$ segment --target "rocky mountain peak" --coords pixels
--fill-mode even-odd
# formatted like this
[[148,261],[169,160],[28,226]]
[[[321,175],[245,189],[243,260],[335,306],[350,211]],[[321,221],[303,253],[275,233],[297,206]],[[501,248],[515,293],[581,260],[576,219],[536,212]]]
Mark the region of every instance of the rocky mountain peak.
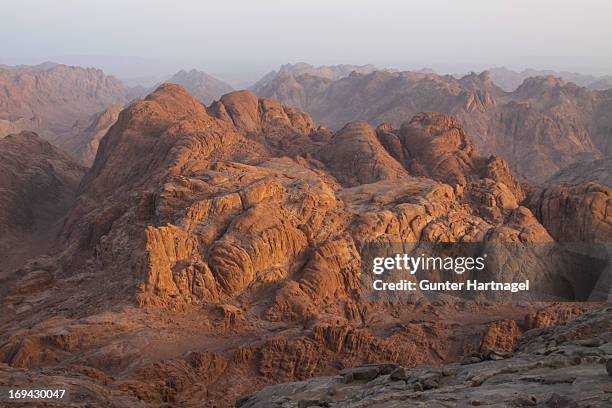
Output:
[[203,103],[207,105],[213,101],[218,99],[225,94],[233,91],[232,86],[222,81],[221,81],[206,73],[195,69],[188,70],[190,71],[183,70],[179,71],[166,81],[166,82],[178,84],[186,88],[189,92]]
[[551,75],[544,76],[538,76],[526,78],[520,86],[514,92],[514,94],[523,97],[527,97],[534,98],[539,96],[544,93],[547,93],[553,90],[558,90],[564,88],[568,83],[561,78]]
[[493,81],[492,76],[490,71],[485,70],[480,73],[471,72],[470,74],[461,77],[460,81],[465,84],[478,85],[485,87],[497,87]]

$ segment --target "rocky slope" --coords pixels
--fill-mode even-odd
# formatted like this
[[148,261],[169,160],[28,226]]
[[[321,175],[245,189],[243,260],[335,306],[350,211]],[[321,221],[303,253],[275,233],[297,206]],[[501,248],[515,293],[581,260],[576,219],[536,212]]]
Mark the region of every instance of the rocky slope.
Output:
[[531,195],[529,205],[545,227],[558,240],[569,242],[573,241],[582,242],[608,242],[612,232],[612,223],[610,223],[610,211],[612,211],[612,188],[600,184],[589,182],[584,183],[554,186],[538,190]]
[[610,156],[612,151],[610,132],[612,121],[610,114],[612,95],[610,91],[591,91],[551,76],[526,79],[515,91],[508,93],[494,84],[489,73],[473,74],[457,79],[451,76],[412,72],[398,73],[377,71],[367,74],[352,74],[336,81],[307,74],[299,75],[284,74],[275,76],[272,80],[254,89],[259,96],[276,98],[282,103],[309,111],[318,122],[337,130],[346,123],[358,119],[377,125],[384,121],[396,126],[421,111],[436,111],[454,115],[461,121],[479,149],[485,153],[499,155],[507,159],[513,169],[522,178],[540,184],[563,168],[577,162],[584,162]]
[[519,339],[514,353],[489,352],[457,364],[435,367],[403,368],[396,364],[377,364],[345,369],[333,377],[315,378],[300,382],[275,385],[240,400],[235,406],[240,408],[297,407],[377,407],[488,406],[524,407],[529,406],[558,407],[609,407],[612,403],[610,392],[612,369],[606,370],[606,362],[611,366],[612,350],[612,308],[608,306],[557,326],[530,330]]
[[583,163],[577,163],[566,168],[556,174],[547,181],[543,187],[532,190],[526,203],[556,239],[568,242],[595,241],[604,243],[609,241],[609,237],[612,232],[612,225],[609,220],[609,215],[612,211],[612,159],[607,158]]
[[103,111],[95,114],[86,120],[76,122],[71,129],[70,134],[66,135],[62,143],[65,149],[82,164],[89,168],[92,165],[96,155],[99,144],[101,140],[113,124],[117,121],[119,114],[123,108],[117,105],[112,105]]
[[215,100],[217,100],[223,95],[233,91],[233,89],[230,85],[211,76],[204,72],[193,69],[189,71],[182,70],[178,72],[165,82],[181,85],[189,92],[203,103],[208,105]]
[[548,185],[565,184],[575,184],[589,181],[601,184],[612,188],[612,160],[607,158],[583,163],[579,163],[567,167],[550,178],[547,182]]
[[0,69],[0,137],[23,130],[33,131],[70,154],[81,162],[91,161],[91,151],[83,152],[82,147],[90,142],[87,135],[80,135],[78,131],[91,125],[93,115],[101,116],[109,107],[117,105],[122,106],[133,97],[129,89],[118,80],[96,69],[75,67],[56,64],[48,64],[43,66],[10,68]]
[[612,229],[612,225],[609,220],[609,215],[612,210],[612,196],[611,173],[612,159],[602,159],[591,162],[575,164],[561,171],[548,180],[545,186],[530,191],[529,197],[525,204],[530,207],[546,228],[556,239],[568,242],[596,241],[601,242],[608,242]]
[[[523,203],[526,193],[503,159],[480,154],[457,119],[441,113],[419,113],[398,127],[388,124],[374,128],[365,122],[353,122],[334,133],[317,125],[308,113],[246,91],[229,93],[207,108],[178,85],[165,84],[150,95],[124,109],[101,142],[94,162],[80,184],[76,203],[70,208],[50,255],[26,262],[1,298],[0,329],[0,385],[69,382],[83,402],[121,406],[231,406],[237,398],[269,384],[337,373],[340,369],[361,364],[392,361],[407,367],[450,363],[467,354],[480,352],[483,341],[496,344],[496,332],[513,334],[507,344],[524,329],[515,321],[562,321],[588,310],[586,306],[544,308],[539,302],[505,303],[425,296],[420,293],[386,302],[372,296],[363,280],[368,245],[396,242],[469,242],[487,246],[502,242],[552,244],[554,238]],[[517,270],[545,286],[555,281],[559,273],[569,273],[553,290],[576,290],[580,279],[559,265],[550,265],[533,258],[522,258]],[[536,264],[538,273],[524,267]]]
[[0,139],[0,224],[2,232],[0,238],[0,275],[3,279],[7,273],[27,259],[43,253],[48,249],[48,244],[61,226],[59,222],[75,200],[77,187],[84,173],[84,168],[75,163],[64,153],[31,132],[23,132]]

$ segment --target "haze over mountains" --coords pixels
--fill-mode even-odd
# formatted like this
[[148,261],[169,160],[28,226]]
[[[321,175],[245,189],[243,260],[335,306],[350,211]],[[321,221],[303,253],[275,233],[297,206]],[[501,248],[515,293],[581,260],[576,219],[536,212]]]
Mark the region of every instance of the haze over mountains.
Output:
[[568,82],[574,83],[580,86],[586,87],[593,90],[606,90],[612,88],[612,76],[608,75],[601,76],[587,75],[576,72],[545,70],[525,69],[519,72],[503,67],[497,67],[489,69],[492,79],[499,87],[508,92],[513,91],[521,85],[525,79],[530,77],[545,76],[553,76],[561,78]]
[[181,70],[164,82],[179,84],[184,87],[194,96],[203,103],[207,105],[218,99],[223,95],[228,93],[234,90],[232,86],[209,75],[203,72],[193,69],[189,71]]
[[320,66],[316,67],[310,64],[299,62],[294,64],[285,64],[280,67],[278,71],[271,71],[253,85],[252,88],[257,89],[266,85],[278,76],[287,76],[285,75],[298,76],[306,74],[331,80],[336,80],[347,76],[353,72],[366,74],[378,70],[375,66],[370,64],[361,66],[344,64],[336,65]]

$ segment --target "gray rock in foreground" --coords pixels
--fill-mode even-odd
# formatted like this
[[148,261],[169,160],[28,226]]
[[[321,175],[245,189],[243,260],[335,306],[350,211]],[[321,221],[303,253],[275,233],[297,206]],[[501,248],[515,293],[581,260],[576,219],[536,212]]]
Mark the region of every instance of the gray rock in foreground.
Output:
[[528,331],[522,338],[515,354],[505,359],[483,361],[472,364],[454,364],[437,367],[421,367],[407,369],[387,364],[365,366],[342,370],[338,376],[314,378],[306,381],[273,385],[238,401],[235,406],[243,408],[297,407],[440,407],[463,406],[612,407],[612,382],[609,375],[612,355],[612,306],[607,306],[560,325]]

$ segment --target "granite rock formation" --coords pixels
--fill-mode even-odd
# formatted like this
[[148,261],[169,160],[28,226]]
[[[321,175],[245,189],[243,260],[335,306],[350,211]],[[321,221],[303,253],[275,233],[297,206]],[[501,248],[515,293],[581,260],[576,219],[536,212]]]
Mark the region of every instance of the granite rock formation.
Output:
[[[75,203],[58,215],[62,226],[47,254],[22,263],[1,297],[0,384],[69,382],[83,401],[100,405],[129,406],[232,405],[238,398],[272,383],[336,374],[339,370],[362,364],[390,362],[407,367],[452,363],[469,354],[503,357],[531,321],[561,321],[576,316],[562,307],[530,302],[508,304],[442,297],[429,298],[420,294],[389,302],[375,300],[363,287],[364,250],[370,243],[411,242],[463,242],[491,245],[500,242],[553,244],[555,239],[524,204],[525,191],[502,158],[482,155],[456,118],[433,112],[407,117],[400,127],[384,124],[375,129],[366,122],[351,122],[335,133],[317,125],[308,113],[244,91],[229,93],[207,107],[178,85],[164,84],[151,94],[125,108],[100,142],[96,158],[78,186]],[[536,279],[550,279],[549,270],[543,269]],[[484,351],[483,346],[501,345],[494,353]]]
[[610,221],[610,214],[612,210],[612,159],[606,158],[598,160],[574,164],[557,173],[546,182],[542,187],[531,190],[525,203],[534,213],[551,234],[558,240],[568,242],[590,242],[609,243],[612,239],[612,225]]
[[530,198],[530,206],[546,228],[557,240],[568,242],[610,242],[612,238],[612,223],[610,223],[610,215],[612,211],[612,189],[607,186],[591,182],[586,182],[577,184],[565,184],[553,186],[534,192]]

